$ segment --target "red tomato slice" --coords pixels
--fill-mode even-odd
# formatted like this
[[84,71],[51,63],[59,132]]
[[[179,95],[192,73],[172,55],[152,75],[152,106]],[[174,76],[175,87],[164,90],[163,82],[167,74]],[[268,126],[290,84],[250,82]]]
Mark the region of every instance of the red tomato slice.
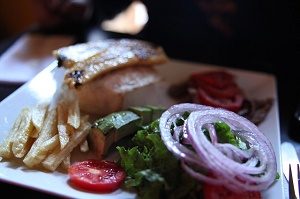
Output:
[[125,171],[119,166],[115,163],[110,161],[100,160],[87,160],[85,161],[77,162],[71,165],[68,170],[69,175],[70,179],[70,183],[74,186],[85,190],[98,192],[105,193],[111,192],[117,190],[122,184],[126,176]]
[[234,80],[234,76],[226,71],[222,71],[214,71],[195,73],[190,76],[190,80],[191,86],[197,90],[196,102],[206,105],[214,107],[223,108],[235,112],[239,111],[242,106],[244,100],[244,96],[242,92]]
[[236,84],[232,84],[228,86],[221,89],[216,87],[214,87],[204,83],[204,84],[202,83],[199,87],[206,91],[210,96],[218,98],[232,98],[236,96],[234,95],[241,94],[242,94],[241,90],[239,88]]
[[210,85],[217,88],[221,89],[236,83],[234,81],[234,76],[230,74],[225,71],[210,71],[208,72],[196,73],[192,74],[190,78],[193,84],[195,84],[195,86],[199,86],[202,84]]
[[259,192],[248,192],[236,193],[229,190],[222,186],[210,185],[206,183],[205,185],[204,183],[204,198],[207,199],[261,199],[261,193]]
[[198,88],[197,93],[197,100],[202,104],[214,107],[226,109],[231,111],[235,112],[239,111],[241,107],[244,100],[244,98],[242,95],[238,94],[237,94],[232,98],[218,98],[210,96],[206,91],[200,88]]

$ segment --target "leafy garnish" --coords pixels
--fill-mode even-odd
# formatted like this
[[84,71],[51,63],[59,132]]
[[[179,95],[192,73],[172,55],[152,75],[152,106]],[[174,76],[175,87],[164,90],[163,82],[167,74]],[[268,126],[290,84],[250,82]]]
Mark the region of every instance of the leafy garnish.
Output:
[[238,143],[235,136],[232,132],[230,127],[224,122],[220,122],[222,121],[214,123],[214,127],[215,127],[219,143],[229,143],[235,146],[238,146]]
[[135,188],[139,198],[145,199],[166,198],[178,199],[181,198],[192,198],[193,195],[200,195],[195,193],[198,183],[191,177],[186,174],[182,169],[179,160],[169,152],[160,137],[159,130],[159,121],[156,120],[137,132],[132,140],[133,144],[132,148],[125,149],[125,147],[117,147],[118,150],[121,157],[121,165],[125,170],[128,176],[125,182],[125,185],[127,189]]
[[[248,149],[247,142],[243,139],[235,135],[231,129],[229,125],[224,122],[220,121],[213,123],[214,127],[215,128],[219,144],[220,143],[228,143],[233,145],[243,150],[247,150]],[[207,129],[203,129],[203,131],[209,141],[211,141],[208,130]]]

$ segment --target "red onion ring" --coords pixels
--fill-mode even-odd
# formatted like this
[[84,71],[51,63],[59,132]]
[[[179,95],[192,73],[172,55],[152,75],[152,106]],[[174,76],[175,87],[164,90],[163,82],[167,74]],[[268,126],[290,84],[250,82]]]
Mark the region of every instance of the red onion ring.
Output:
[[[260,191],[268,189],[276,178],[277,168],[275,154],[271,143],[265,135],[259,131],[256,125],[245,118],[235,113],[223,109],[194,104],[185,103],[175,105],[171,107],[163,113],[160,119],[160,125],[161,137],[167,148],[177,157],[181,160],[182,166],[185,171],[198,180],[217,185],[223,185],[229,189],[236,192],[249,191]],[[210,124],[221,121],[229,125],[235,135],[246,141],[250,148],[245,151],[233,145],[224,143],[218,143],[214,129],[212,130]],[[187,111],[191,113],[185,121],[184,125],[180,127],[185,135],[184,142],[179,141],[178,135],[172,135],[171,126],[175,124],[178,118],[182,118],[182,114]],[[204,133],[203,128],[209,131],[210,141]],[[183,143],[188,143],[193,149],[188,148]]]

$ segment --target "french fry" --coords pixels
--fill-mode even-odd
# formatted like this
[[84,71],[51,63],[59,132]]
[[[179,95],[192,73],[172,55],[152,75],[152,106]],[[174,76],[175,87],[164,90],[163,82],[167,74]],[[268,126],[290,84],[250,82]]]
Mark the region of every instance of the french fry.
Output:
[[89,151],[89,147],[88,142],[86,139],[80,144],[80,150],[81,152],[85,152]]
[[44,122],[43,126],[41,130],[38,138],[36,139],[31,148],[23,160],[23,161],[28,167],[32,167],[38,164],[43,161],[43,160],[51,150],[53,150],[58,143],[59,145],[59,138],[57,134],[57,113],[56,109],[52,109],[50,110],[49,110]]
[[69,130],[67,122],[68,114],[68,110],[64,103],[59,103],[57,106],[57,126],[59,137],[60,143],[60,147],[61,149],[64,148],[69,141],[70,140],[68,130]]
[[69,154],[63,161],[61,164],[62,168],[66,170],[70,167],[71,163],[71,154]]
[[75,131],[74,134],[71,135],[70,140],[66,146],[61,150],[56,150],[45,159],[42,163],[43,166],[47,169],[53,171],[59,166],[66,157],[70,155],[71,151],[83,141],[86,137],[88,133],[90,128],[90,124],[86,122],[86,123],[81,124],[78,130]]
[[32,161],[28,158],[24,158],[23,162],[29,167],[33,167],[43,161],[48,154],[50,152],[56,148],[58,145],[59,147],[59,139],[57,134],[53,136],[53,137],[46,141],[42,143],[39,147],[39,149],[34,151],[33,159],[31,159]]
[[42,127],[47,111],[48,105],[46,104],[39,104],[31,110],[32,114],[32,122],[35,128],[35,130],[32,134],[31,137],[35,138],[38,137],[39,132],[41,131]]
[[67,123],[76,129],[78,129],[80,125],[80,112],[79,103],[78,99],[74,99],[72,103],[71,101],[69,105],[68,116]]
[[13,153],[15,157],[20,158],[22,158],[29,150],[34,140],[30,137],[30,136],[34,130],[34,126],[31,119],[31,112],[28,107],[23,110],[23,115],[22,120],[17,131],[16,130],[15,135],[13,139],[12,150]]
[[4,141],[0,146],[0,157],[8,159],[12,157],[13,157],[12,149],[12,145],[13,143],[14,137],[17,131],[18,130],[21,123],[22,119],[23,118],[26,111],[25,107],[20,113],[16,119],[8,135]]
[[63,148],[64,148],[69,141],[70,140],[69,136],[67,132],[67,126],[63,124],[60,124],[57,126],[58,130],[60,145],[61,150]]

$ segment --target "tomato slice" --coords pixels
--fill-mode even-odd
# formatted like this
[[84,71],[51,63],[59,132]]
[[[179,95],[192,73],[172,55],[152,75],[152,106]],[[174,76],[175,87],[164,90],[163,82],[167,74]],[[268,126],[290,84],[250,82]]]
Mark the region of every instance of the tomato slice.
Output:
[[232,98],[236,95],[238,94],[242,94],[241,90],[239,88],[236,84],[233,84],[223,88],[222,89],[205,84],[201,84],[199,87],[206,91],[210,96],[217,98]]
[[208,71],[210,72],[195,73],[190,76],[190,79],[194,85],[199,86],[202,84],[204,84],[212,86],[220,89],[224,88],[233,84],[235,84],[234,80],[234,76],[229,73],[228,73],[225,71]]
[[261,199],[262,197],[260,192],[248,192],[236,193],[229,190],[222,186],[211,185],[206,183],[204,185],[204,198],[207,199]]
[[85,190],[106,193],[112,192],[118,189],[122,184],[126,176],[125,171],[119,166],[114,162],[103,160],[84,160],[86,161],[77,162],[71,165],[68,170],[71,185],[78,188]]
[[195,88],[196,91],[195,102],[214,107],[223,108],[235,112],[239,111],[241,109],[244,99],[244,94],[234,80],[234,76],[226,71],[221,70],[217,71],[214,71],[195,73],[190,76],[190,87]]
[[222,108],[235,112],[239,111],[242,106],[244,99],[244,98],[242,95],[238,94],[231,98],[217,98],[210,95],[204,90],[202,88],[198,88],[197,93],[197,99],[199,102],[199,103],[210,106],[220,108]]

